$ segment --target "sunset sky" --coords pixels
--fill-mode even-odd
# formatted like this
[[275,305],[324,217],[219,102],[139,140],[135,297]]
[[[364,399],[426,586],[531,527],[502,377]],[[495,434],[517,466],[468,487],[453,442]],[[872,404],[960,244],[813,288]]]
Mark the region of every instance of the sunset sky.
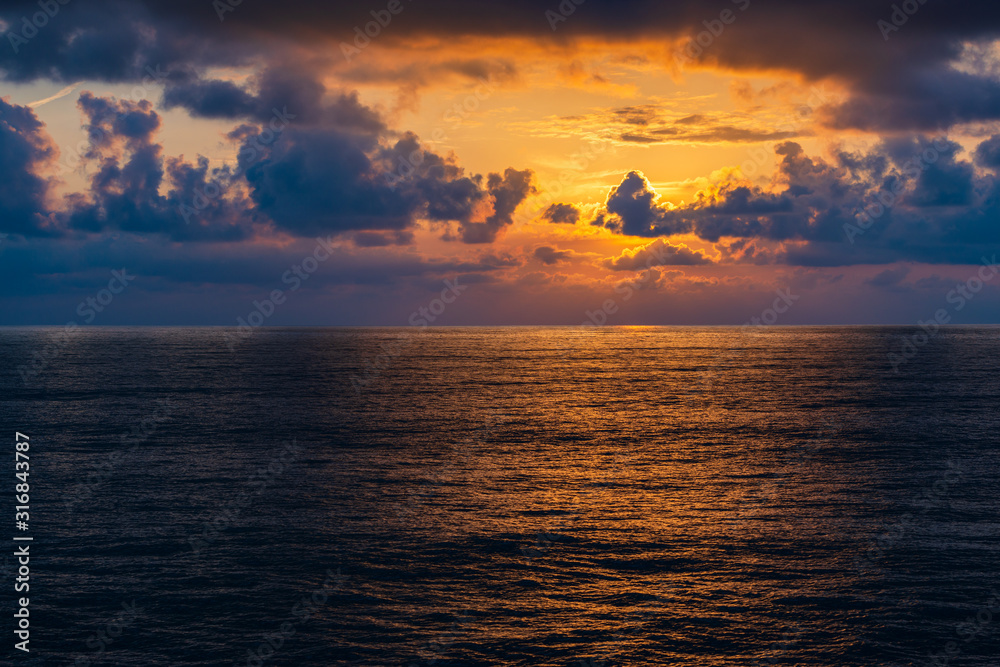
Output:
[[[945,308],[954,323],[1000,322],[1000,277],[979,267],[1000,255],[1000,9],[988,3],[739,0],[720,2],[467,2],[428,0],[333,2],[44,0],[3,4],[0,15],[0,224],[1,324],[235,324],[282,290],[265,324],[405,325],[453,283],[464,286],[433,324],[579,324],[611,301],[607,324],[743,324],[770,308],[778,291],[795,297],[775,324],[916,323]],[[86,306],[123,267],[135,279],[90,317]]]

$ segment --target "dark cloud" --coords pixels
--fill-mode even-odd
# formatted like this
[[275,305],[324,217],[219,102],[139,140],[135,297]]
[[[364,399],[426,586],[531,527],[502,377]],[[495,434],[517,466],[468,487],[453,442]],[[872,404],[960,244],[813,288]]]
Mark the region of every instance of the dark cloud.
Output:
[[[331,125],[298,126],[294,121],[265,143],[259,139],[268,129],[267,124],[242,142],[239,170],[244,175],[254,209],[280,228],[300,236],[364,230],[398,234],[412,227],[417,219],[458,223],[462,241],[469,243],[491,243],[500,231],[512,222],[513,212],[530,191],[530,173],[508,169],[504,175],[469,176],[452,161],[422,149],[416,137],[408,135],[387,149],[380,142],[384,135],[352,132]],[[413,156],[419,156],[419,165],[413,165]],[[400,170],[401,163],[410,170]]]
[[39,174],[56,155],[56,149],[44,131],[43,125],[30,108],[9,104],[0,98],[0,212],[0,232],[32,236],[50,235],[56,233],[49,223],[46,214],[46,202],[50,181]]
[[[96,97],[85,91],[77,103],[84,116],[90,144],[84,156],[85,162],[95,168],[87,192],[68,195],[65,208],[55,214],[67,229],[87,232],[122,231],[143,235],[158,234],[177,240],[240,240],[249,237],[255,216],[239,188],[233,188],[234,176],[226,169],[210,171],[207,160],[201,158],[195,165],[178,158],[164,158],[160,144],[154,142],[162,120],[147,100],[137,102]],[[166,194],[160,194],[166,182]]]
[[547,246],[540,246],[534,250],[534,256],[544,264],[549,265],[554,265],[571,260],[573,253],[570,251],[563,251]]
[[[230,138],[241,142],[239,170],[245,177],[255,209],[284,230],[301,235],[361,230],[402,232],[420,217],[435,222],[457,222],[464,243],[491,243],[502,229],[511,223],[514,211],[531,190],[529,173],[508,168],[504,175],[466,175],[453,158],[445,158],[426,150],[411,132],[397,138],[378,113],[360,103],[357,93],[326,91],[315,72],[277,65],[265,70],[243,89],[229,82],[195,79],[169,84],[164,97],[166,104],[188,108],[194,115],[250,120],[230,132]],[[381,236],[369,235],[360,237],[376,244]],[[270,141],[259,140],[270,133]]]
[[887,139],[868,154],[837,153],[835,163],[808,156],[798,144],[787,142],[778,146],[778,187],[773,191],[731,180],[698,194],[694,202],[676,208],[662,201],[640,172],[628,172],[590,223],[625,235],[652,237],[691,233],[716,243],[726,238],[767,241],[772,247],[755,244],[724,244],[726,258],[757,263],[768,261],[810,265],[881,263],[905,261],[965,263],[978,261],[978,253],[995,251],[1000,238],[1000,180],[990,174],[977,175],[972,165],[960,159],[961,147],[950,140],[915,137]]
[[618,136],[621,141],[633,143],[659,143],[663,140],[653,137],[631,133],[625,133]]
[[493,211],[483,222],[471,221],[461,221],[460,230],[462,240],[466,243],[489,243],[494,241],[501,230],[513,223],[514,210],[535,190],[532,184],[533,174],[530,170],[519,171],[509,167],[503,174],[490,174],[487,181],[487,190],[493,201]]
[[[1000,6],[965,0],[947,3],[918,3],[916,12],[888,33],[878,23],[893,20],[894,5],[858,0],[823,0],[808,3],[774,0],[769,2],[733,3],[735,22],[694,56],[697,61],[743,71],[777,70],[798,72],[806,80],[832,79],[846,84],[852,93],[848,101],[827,107],[821,117],[834,127],[887,130],[940,130],[960,122],[1000,120],[1000,82],[987,72],[958,70],[952,64],[963,55],[974,64],[993,63],[995,57],[974,51],[1000,36]],[[221,16],[206,0],[98,0],[60,4],[58,14],[24,40],[24,19],[38,12],[37,2],[18,0],[0,7],[0,17],[9,26],[6,49],[0,50],[0,68],[6,81],[58,80],[142,81],[150,67],[163,67],[171,86],[166,101],[211,117],[234,110],[254,114],[256,106],[238,86],[199,79],[209,68],[254,66],[266,62],[300,63],[308,70],[342,57],[337,44],[354,41],[355,29],[372,20],[369,10],[354,3],[290,0],[279,5],[243,2]],[[694,0],[657,4],[642,0],[590,0],[554,31],[537,3],[521,0],[503,5],[426,0],[417,11],[408,3],[378,39],[387,46],[418,38],[523,36],[559,46],[584,38],[632,42],[642,37],[659,40],[697,36],[719,13]],[[508,72],[477,59],[449,61],[429,68],[409,64],[383,76],[436,80],[450,72],[475,78]],[[623,116],[623,121],[642,128],[649,119],[640,107]],[[379,73],[362,70],[354,75],[370,80]]]
[[355,245],[359,247],[383,247],[397,245],[411,245],[414,241],[414,236],[412,232],[405,231],[393,232],[395,233],[371,232],[357,232],[351,238]]
[[407,191],[390,188],[370,156],[377,148],[376,137],[354,135],[327,128],[289,126],[270,143],[246,141],[241,148],[240,165],[250,189],[250,196],[258,210],[278,226],[299,235],[310,235],[358,230],[402,230],[410,225],[419,202]]
[[1000,120],[1000,82],[985,76],[956,71],[946,62],[938,63],[919,73],[900,73],[909,80],[903,83],[872,91],[858,91],[849,101],[825,108],[821,114],[827,125],[835,129],[860,129],[872,131],[944,131],[956,124]]
[[690,124],[700,124],[704,119],[705,121],[705,116],[700,114],[693,114],[695,115],[690,115],[675,121],[675,124],[679,124],[683,125]]
[[259,106],[253,95],[230,81],[196,79],[188,82],[170,85],[166,88],[163,97],[163,104],[166,109],[181,107],[186,109],[194,116],[210,118],[221,118],[250,117],[259,115]]
[[659,205],[659,197],[643,174],[637,171],[632,171],[625,175],[621,183],[611,189],[605,204],[606,215],[600,214],[597,222],[624,234],[634,236],[658,236],[684,233],[690,230],[690,224],[686,221],[668,221],[669,210]]
[[576,224],[580,219],[581,212],[577,207],[571,204],[556,203],[549,206],[542,214],[542,218],[554,224]]
[[614,109],[611,114],[613,121],[615,122],[644,127],[659,120],[660,118],[660,111],[655,105],[638,105]]
[[531,191],[531,172],[507,169],[503,174],[467,175],[453,158],[444,158],[424,149],[414,134],[397,138],[376,112],[360,103],[356,93],[325,92],[313,77],[271,69],[261,75],[252,89],[235,96],[231,90],[217,99],[196,95],[218,87],[198,82],[182,100],[193,112],[244,121],[227,133],[238,149],[237,165],[211,169],[203,157],[193,163],[164,155],[155,138],[161,119],[149,103],[97,97],[86,91],[78,100],[90,141],[84,158],[96,169],[87,192],[70,195],[60,217],[67,228],[90,232],[117,230],[140,234],[163,234],[177,240],[240,240],[268,226],[299,236],[368,231],[354,238],[359,245],[407,244],[413,241],[410,230],[418,219],[457,224],[464,243],[489,243],[513,220],[514,211]]
[[111,98],[95,97],[92,93],[85,91],[79,97],[77,104],[87,120],[84,125],[91,146],[85,156],[91,158],[101,155],[102,151],[112,146],[115,139],[125,140],[128,149],[134,151],[148,144],[161,125],[160,117],[153,109],[152,105],[147,99],[136,102],[124,101],[120,102]]
[[722,253],[723,261],[727,262],[760,265],[774,264],[777,256],[774,250],[763,246],[759,239],[735,239],[731,242],[718,244],[717,248]]
[[975,151],[975,157],[978,164],[993,169],[1000,169],[1000,135],[993,135],[993,136],[979,144]]
[[48,297],[43,322],[60,324],[79,319],[75,311],[79,301],[107,284],[110,270],[126,267],[129,274],[140,277],[127,289],[122,301],[101,315],[100,323],[202,323],[234,326],[237,316],[245,317],[254,300],[266,298],[274,288],[286,291],[288,304],[276,313],[275,323],[290,321],[285,317],[297,312],[293,322],[316,322],[316,313],[332,314],[339,299],[359,288],[370,289],[346,307],[352,323],[366,323],[366,317],[380,314],[383,323],[403,325],[412,309],[440,292],[443,280],[461,276],[460,284],[490,281],[516,263],[493,257],[465,259],[425,258],[418,253],[391,249],[375,252],[354,249],[351,244],[327,245],[330,257],[295,291],[282,277],[315,253],[317,239],[299,239],[280,247],[268,244],[187,244],[181,253],[174,244],[159,244],[128,235],[106,238],[76,236],[67,238],[6,241],[13,246],[5,250],[0,267],[0,281],[5,287],[0,319],[5,324],[33,322],[32,314],[43,312],[43,297]]
[[495,85],[516,81],[520,74],[515,62],[503,58],[487,59],[471,57],[464,59],[450,59],[440,62],[417,61],[401,63],[397,61],[386,63],[360,58],[341,74],[342,80],[349,83],[363,84],[382,83],[396,83],[413,90],[430,85],[446,82],[469,86],[469,92],[477,94],[483,99],[491,93]]

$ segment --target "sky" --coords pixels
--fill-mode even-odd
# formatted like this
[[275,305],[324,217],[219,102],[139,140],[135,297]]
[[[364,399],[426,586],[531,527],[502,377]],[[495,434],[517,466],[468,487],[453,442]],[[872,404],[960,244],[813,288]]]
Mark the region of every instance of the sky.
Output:
[[217,0],[40,0],[0,5],[0,325],[525,325],[918,324],[935,318],[953,324],[1000,323],[1000,6],[988,3],[745,0],[488,2],[444,0],[303,1]]

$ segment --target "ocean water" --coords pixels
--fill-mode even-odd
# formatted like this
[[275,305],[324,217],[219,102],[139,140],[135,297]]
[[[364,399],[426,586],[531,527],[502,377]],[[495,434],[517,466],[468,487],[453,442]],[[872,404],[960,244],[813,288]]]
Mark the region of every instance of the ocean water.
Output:
[[1000,328],[945,327],[894,370],[888,359],[916,329],[865,327],[763,328],[609,328],[263,329],[241,338],[224,329],[87,329],[63,336],[60,329],[0,329],[0,408],[9,449],[2,457],[4,512],[14,515],[14,432],[30,435],[31,654],[13,651],[13,547],[3,553],[4,655],[20,665],[636,665],[983,666],[1000,664]]

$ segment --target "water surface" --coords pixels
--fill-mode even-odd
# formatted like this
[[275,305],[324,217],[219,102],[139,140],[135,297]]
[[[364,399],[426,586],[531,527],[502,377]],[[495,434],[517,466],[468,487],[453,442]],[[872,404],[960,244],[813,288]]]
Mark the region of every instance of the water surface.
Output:
[[[202,665],[923,665],[950,650],[952,665],[998,665],[1000,592],[998,412],[1000,329],[947,327],[895,374],[887,359],[911,328],[761,328],[609,328],[263,329],[239,340],[218,329],[85,329],[60,340],[57,329],[0,329],[3,424],[32,437],[32,653],[17,664]],[[49,356],[25,382],[16,371],[39,350]]]

